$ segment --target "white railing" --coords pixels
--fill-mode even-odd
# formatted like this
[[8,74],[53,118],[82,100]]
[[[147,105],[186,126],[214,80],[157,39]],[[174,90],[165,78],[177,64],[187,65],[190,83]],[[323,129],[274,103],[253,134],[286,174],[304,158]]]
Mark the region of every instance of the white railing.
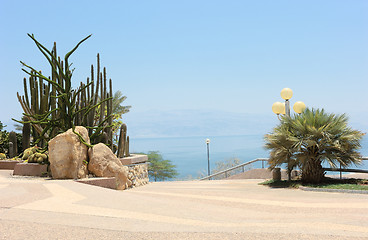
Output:
[[[264,168],[264,162],[269,160],[267,159],[269,158],[258,158],[245,163],[243,163],[238,165],[222,171],[218,172],[202,178],[199,180],[211,180],[211,178],[224,174],[226,179],[229,175],[228,174],[229,172],[237,169],[242,168],[242,172],[246,171],[245,170],[245,166],[246,166],[259,161],[262,161],[262,168]],[[324,168],[325,171],[329,171],[340,172],[340,179],[341,177],[341,173],[344,172],[351,172],[368,173],[368,170],[360,169],[345,169],[340,166],[340,168]],[[368,157],[362,157],[362,160],[368,160]]]
[[199,180],[210,180],[214,177],[223,174],[225,174],[225,178],[229,177],[228,176],[228,172],[235,170],[239,168],[242,168],[242,172],[246,171],[245,170],[245,166],[246,166],[259,161],[262,161],[262,168],[264,168],[264,161],[268,161],[268,158],[259,158],[252,160],[248,162],[244,163],[238,165],[222,171],[218,172],[202,178]]

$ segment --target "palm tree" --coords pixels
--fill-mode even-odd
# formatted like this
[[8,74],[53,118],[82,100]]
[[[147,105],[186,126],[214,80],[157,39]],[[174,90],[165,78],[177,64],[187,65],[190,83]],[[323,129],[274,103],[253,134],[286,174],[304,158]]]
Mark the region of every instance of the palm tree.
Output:
[[270,157],[270,165],[274,167],[292,160],[292,166],[300,165],[302,172],[302,181],[308,183],[320,183],[325,175],[324,171],[322,167],[322,163],[328,163],[331,167],[335,167],[339,164],[344,167],[353,164],[358,165],[361,161],[361,156],[358,150],[360,147],[360,142],[364,134],[358,130],[354,130],[347,126],[348,119],[345,114],[340,115],[328,114],[324,110],[306,109],[302,114],[282,118],[281,123],[275,128],[273,132],[265,136],[266,143],[265,147],[271,150]]
[[130,110],[131,106],[123,106],[122,104],[126,99],[128,97],[124,96],[123,96],[122,92],[119,90],[114,93],[112,101],[112,112],[113,114],[117,114],[119,118],[121,118],[123,114],[128,113]]
[[[131,107],[130,105],[126,106],[122,105],[124,101],[125,101],[127,97],[123,95],[121,91],[119,90],[113,94],[112,103],[112,110],[113,120],[112,124],[113,140],[116,145],[118,134],[118,132],[122,123],[122,115],[127,113],[129,112]],[[96,113],[94,121],[97,125],[100,120],[100,107],[96,107]],[[105,108],[105,112],[106,114],[106,110]]]
[[266,149],[271,149],[269,161],[270,168],[272,169],[280,165],[285,163],[287,164],[288,178],[289,182],[291,179],[291,173],[293,168],[297,166],[297,160],[294,155],[293,142],[289,138],[289,129],[286,124],[281,125],[274,129],[274,133],[272,134],[265,135],[266,144],[265,145]]

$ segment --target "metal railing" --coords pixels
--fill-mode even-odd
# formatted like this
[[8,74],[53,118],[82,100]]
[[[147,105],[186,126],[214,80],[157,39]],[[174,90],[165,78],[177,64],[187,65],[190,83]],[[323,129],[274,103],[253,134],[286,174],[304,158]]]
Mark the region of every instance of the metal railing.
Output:
[[[340,168],[323,168],[324,171],[339,172],[340,174],[340,179],[342,179],[342,172],[360,173],[368,173],[368,170],[364,169],[350,169],[342,168],[341,163],[339,167]],[[368,160],[368,157],[362,157],[361,160]]]
[[[268,158],[258,158],[245,163],[243,163],[238,165],[222,171],[218,172],[202,178],[198,180],[211,180],[211,178],[224,174],[225,174],[225,178],[229,177],[228,172],[235,170],[239,168],[242,168],[242,172],[246,171],[245,170],[245,166],[246,166],[259,161],[262,161],[262,168],[264,168],[264,161],[268,161]],[[342,178],[342,172],[353,172],[364,173],[368,173],[368,170],[360,169],[346,169],[341,167],[341,165],[340,164],[340,168],[323,168],[324,171],[327,171],[340,172],[340,178]],[[362,160],[368,160],[368,157],[362,157]]]
[[252,160],[248,162],[244,163],[238,165],[222,171],[218,172],[202,178],[199,180],[211,180],[211,178],[215,177],[222,174],[225,174],[225,178],[229,177],[228,176],[228,172],[235,170],[239,168],[242,168],[242,172],[246,171],[245,170],[245,166],[246,166],[259,161],[262,161],[262,168],[264,168],[264,161],[268,161],[268,158],[258,158],[253,160]]

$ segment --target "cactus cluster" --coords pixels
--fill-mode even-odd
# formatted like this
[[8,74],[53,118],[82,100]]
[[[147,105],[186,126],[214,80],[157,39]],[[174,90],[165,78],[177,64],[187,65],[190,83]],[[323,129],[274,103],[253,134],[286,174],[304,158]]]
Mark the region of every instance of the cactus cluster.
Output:
[[6,154],[4,153],[0,153],[0,160],[6,159]]
[[[24,78],[24,97],[17,93],[18,99],[24,111],[25,121],[16,121],[24,124],[28,123],[32,125],[32,129],[34,144],[44,147],[50,139],[58,134],[78,125],[85,126],[89,131],[90,140],[92,144],[96,143],[102,139],[105,139],[104,143],[112,147],[112,83],[111,78],[109,82],[109,89],[107,90],[106,68],[103,69],[103,74],[100,70],[100,64],[99,55],[97,55],[97,77],[95,82],[93,66],[91,68],[91,79],[87,78],[87,84],[81,83],[77,89],[73,89],[71,79],[73,71],[70,67],[68,60],[70,56],[79,46],[83,42],[88,39],[91,35],[85,38],[76,45],[70,52],[66,54],[64,60],[57,56],[56,45],[55,42],[52,51],[49,50],[36,40],[33,35],[27,34],[33,41],[46,58],[51,67],[51,77],[44,76],[41,71],[37,71],[33,67],[21,62],[26,69],[21,69],[29,75],[29,93],[28,95],[27,80]],[[79,136],[82,142],[87,144],[81,136]]]
[[48,161],[48,159],[47,152],[43,153],[39,152],[38,151],[39,148],[35,146],[27,149],[23,152],[23,155],[22,160],[23,160],[29,163],[40,163],[38,164],[47,163]]
[[[94,75],[94,66],[91,64],[91,78],[87,78],[87,88],[82,82],[79,88],[83,90],[77,100],[76,109],[78,113],[76,116],[75,125],[85,126],[88,130],[92,145],[93,144],[100,142],[107,144],[112,150],[112,139],[113,135],[112,130],[112,122],[113,118],[112,109],[112,81],[110,78],[107,85],[106,70],[105,66],[102,73],[100,70],[100,57],[97,53],[97,62],[96,81]],[[88,103],[93,106],[100,106],[93,109],[88,113],[86,109]]]
[[[47,142],[58,134],[66,131],[71,128],[73,129],[77,126],[83,126],[88,129],[91,144],[102,142],[113,149],[113,127],[112,80],[107,78],[105,66],[101,71],[99,54],[97,54],[97,67],[96,72],[93,65],[91,65],[91,74],[86,83],[81,82],[77,89],[73,89],[71,80],[73,71],[70,67],[68,60],[71,55],[90,35],[82,40],[69,52],[65,56],[63,60],[57,56],[56,42],[51,51],[38,42],[33,35],[28,34],[45,57],[50,65],[51,69],[51,76],[47,77],[32,67],[22,62],[21,62],[25,68],[21,69],[29,75],[29,79],[23,78],[24,91],[24,95],[16,94],[24,112],[24,116],[22,121],[14,120],[23,124],[23,149],[27,149],[31,146],[30,139],[30,133],[34,139],[32,144],[43,148],[47,147]],[[118,154],[120,157],[129,156],[129,138],[127,134],[126,124],[122,124],[118,148]],[[41,160],[39,156],[35,156],[27,160],[36,161]],[[76,133],[82,142],[89,146],[80,135]]]

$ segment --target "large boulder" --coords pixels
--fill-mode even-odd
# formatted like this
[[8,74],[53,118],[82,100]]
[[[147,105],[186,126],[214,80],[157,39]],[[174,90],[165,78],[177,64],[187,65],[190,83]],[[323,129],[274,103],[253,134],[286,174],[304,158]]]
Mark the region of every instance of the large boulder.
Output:
[[[53,178],[58,179],[77,179],[86,177],[88,173],[87,167],[86,165],[88,157],[88,147],[80,141],[79,137],[74,133],[72,129],[70,129],[66,132],[58,135],[54,138],[49,141],[49,159],[51,172]],[[80,126],[76,126],[74,131],[82,136],[86,143],[90,144],[90,140],[88,134],[88,130],[84,127]]]
[[123,190],[131,186],[132,182],[128,179],[128,175],[129,171],[128,167],[122,165],[120,161],[111,150],[111,149],[104,144],[103,143],[99,143],[88,150],[89,159],[88,170],[92,173],[98,177],[115,177],[116,179],[117,189]]

